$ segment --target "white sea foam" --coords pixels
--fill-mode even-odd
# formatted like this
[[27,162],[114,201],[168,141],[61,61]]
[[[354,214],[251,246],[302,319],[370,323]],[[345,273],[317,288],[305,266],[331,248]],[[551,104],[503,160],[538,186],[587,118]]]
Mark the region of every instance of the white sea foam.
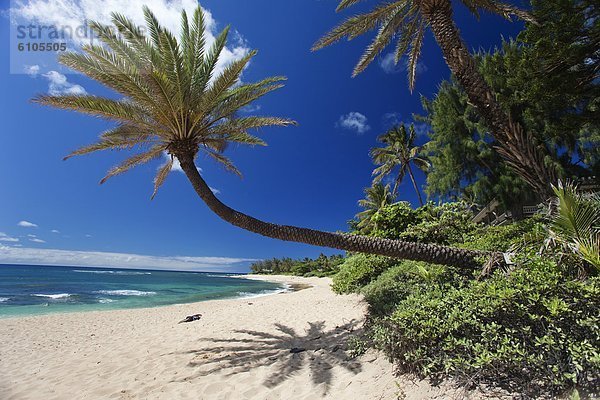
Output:
[[247,298],[245,299],[252,298],[261,297],[276,294],[285,293],[290,291],[291,290],[291,286],[287,284],[283,284],[284,287],[280,289],[262,290],[264,291],[257,292],[251,293],[253,292],[238,292],[238,296],[242,298]]
[[71,294],[67,293],[63,293],[61,294],[32,294],[32,296],[39,297],[49,298],[53,300],[64,299],[65,299],[71,296]]
[[98,300],[99,303],[104,304],[111,303],[115,301],[115,300],[103,298],[102,298]]
[[128,290],[102,290],[95,293],[97,293],[106,295],[119,296],[146,296],[155,295],[156,293],[157,292],[150,291]]
[[102,274],[128,275],[151,275],[151,272],[128,271],[123,271],[101,270],[73,270],[73,272],[83,273]]
[[3,303],[11,299],[7,297],[0,297],[0,303]]

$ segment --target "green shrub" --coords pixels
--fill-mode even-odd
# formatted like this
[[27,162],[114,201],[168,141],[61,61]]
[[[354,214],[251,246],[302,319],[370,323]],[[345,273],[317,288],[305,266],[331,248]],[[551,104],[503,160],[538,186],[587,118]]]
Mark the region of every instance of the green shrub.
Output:
[[442,266],[413,261],[403,261],[398,264],[388,269],[370,283],[363,287],[360,291],[369,305],[369,311],[370,317],[375,317],[389,314],[394,311],[398,303],[406,298],[410,295],[419,291],[426,290],[432,285],[438,284],[449,281],[454,279],[448,268]]
[[462,242],[465,235],[474,231],[478,226],[471,221],[473,215],[466,205],[460,202],[437,205],[429,203],[414,211],[406,202],[400,202],[381,208],[372,218],[375,228],[372,233],[374,236],[418,242],[430,243],[447,244]]
[[[370,329],[375,345],[383,348],[401,370],[436,379],[451,376],[464,383],[487,383],[532,396],[554,394],[575,386],[592,390],[600,381],[600,279],[594,278],[584,281],[574,281],[564,276],[563,270],[553,262],[529,256],[529,261],[522,265],[508,277],[499,273],[484,281],[472,280],[463,285],[440,282],[411,290],[402,301],[398,295],[395,310],[390,317],[375,319]],[[371,297],[377,292],[372,285],[368,292]],[[387,293],[393,286],[386,286]]]
[[289,258],[276,258],[256,261],[250,265],[251,273],[260,274],[276,274],[306,276],[316,276],[320,277],[331,276],[335,274],[339,271],[339,267],[344,261],[344,257],[339,255],[326,256],[322,254],[316,259],[305,258],[301,260],[296,260]]
[[398,239],[400,236],[409,226],[419,222],[417,218],[418,213],[411,206],[408,202],[399,202],[385,206],[380,209],[371,218],[372,224],[375,228],[369,233],[374,236],[382,237],[392,239]]
[[463,203],[459,202],[453,203],[445,203],[441,205],[436,205],[429,203],[424,206],[417,209],[417,223],[409,226],[399,237],[400,239],[417,242],[434,243],[445,245],[463,242],[464,236],[475,231],[478,226],[472,222],[473,215],[469,208]]
[[384,271],[391,267],[396,261],[386,257],[373,255],[361,254],[355,254],[346,258],[345,262],[341,265],[338,273],[333,278],[332,288],[337,293],[349,293],[358,291],[362,287],[370,282],[378,276]]
[[490,251],[506,251],[516,245],[527,245],[529,236],[536,236],[543,235],[544,230],[541,217],[537,217],[524,220],[501,226],[483,226],[469,233],[465,234],[464,241],[460,246],[465,248]]

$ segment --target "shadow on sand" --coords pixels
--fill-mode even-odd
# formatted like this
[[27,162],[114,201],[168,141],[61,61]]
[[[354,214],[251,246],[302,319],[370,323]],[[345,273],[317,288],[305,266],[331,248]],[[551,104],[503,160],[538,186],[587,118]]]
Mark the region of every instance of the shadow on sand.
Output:
[[347,355],[347,341],[350,336],[356,335],[358,322],[354,320],[326,331],[323,321],[309,323],[309,328],[302,334],[282,324],[275,324],[278,333],[271,333],[248,330],[235,330],[233,339],[207,338],[200,339],[215,344],[211,346],[186,352],[195,355],[188,365],[196,370],[191,378],[203,376],[220,371],[231,375],[246,372],[258,367],[275,365],[271,368],[274,372],[265,379],[264,385],[270,388],[277,386],[293,375],[308,369],[314,385],[324,385],[326,390],[332,382],[333,378],[332,370],[334,366],[340,366],[356,374],[362,370],[360,363]]

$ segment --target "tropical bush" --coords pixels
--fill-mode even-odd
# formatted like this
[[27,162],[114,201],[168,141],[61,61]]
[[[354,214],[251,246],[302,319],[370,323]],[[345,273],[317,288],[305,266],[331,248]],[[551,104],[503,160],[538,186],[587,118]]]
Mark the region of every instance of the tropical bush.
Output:
[[473,214],[464,202],[437,204],[429,203],[415,210],[406,202],[399,202],[382,208],[372,217],[375,227],[371,235],[392,239],[399,239],[417,242],[444,244],[459,243],[463,241],[463,236],[475,230],[478,226],[471,221]]
[[362,287],[369,283],[386,270],[397,262],[386,257],[363,254],[355,254],[348,257],[340,266],[340,270],[333,278],[332,288],[337,293],[349,293],[357,291]]
[[423,262],[403,261],[380,274],[377,278],[373,280],[359,290],[364,296],[369,306],[369,314],[371,318],[387,315],[396,309],[398,303],[417,292],[427,290],[429,285],[442,283],[457,279],[461,279],[456,276],[452,276],[449,270],[442,266],[428,264]]
[[[574,388],[596,391],[600,381],[600,278],[576,279],[573,268],[576,256],[570,253],[568,257],[547,247],[545,252],[541,251],[551,228],[558,232],[557,221],[539,216],[503,226],[477,226],[471,222],[469,210],[462,204],[427,205],[416,210],[409,209],[402,202],[384,208],[373,217],[379,219],[377,235],[450,244],[477,250],[516,251],[515,264],[509,274],[499,271],[484,279],[476,279],[479,271],[466,272],[457,268],[412,261],[395,262],[384,258],[354,254],[346,260],[333,280],[333,289],[339,293],[357,292],[363,294],[369,308],[367,327],[367,341],[387,354],[401,371],[414,373],[435,381],[451,377],[458,383],[469,385],[486,384],[519,393],[525,397],[552,396]],[[565,218],[564,201],[559,201],[557,214]]]
[[534,238],[542,237],[546,235],[546,228],[542,217],[538,215],[531,218],[501,226],[482,226],[464,235],[464,242],[458,245],[466,248],[490,251],[508,251],[516,247],[520,247],[534,244]]
[[313,276],[322,277],[334,275],[339,271],[340,264],[344,262],[344,257],[340,255],[327,256],[322,253],[318,258],[314,259],[307,258],[300,260],[296,260],[289,258],[278,258],[256,261],[250,265],[251,273],[260,274],[286,275]]
[[573,281],[553,262],[532,256],[522,260],[523,264],[508,277],[498,272],[486,281],[471,280],[465,284],[457,284],[454,280],[436,279],[426,285],[416,285],[410,280],[394,280],[388,287],[383,280],[381,285],[364,289],[370,302],[381,303],[381,297],[373,297],[374,293],[395,293],[395,308],[388,316],[372,319],[370,330],[375,345],[384,350],[401,370],[436,379],[452,376],[459,382],[472,384],[487,383],[532,396],[551,395],[576,386],[592,390],[600,381],[600,279],[592,278],[586,281]]

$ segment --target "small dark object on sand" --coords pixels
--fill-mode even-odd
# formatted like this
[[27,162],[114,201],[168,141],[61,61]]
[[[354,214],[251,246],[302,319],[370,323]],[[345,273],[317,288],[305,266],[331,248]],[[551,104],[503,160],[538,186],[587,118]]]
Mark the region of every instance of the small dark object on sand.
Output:
[[193,314],[195,315],[188,316],[184,319],[178,322],[180,323],[184,323],[191,322],[199,320],[203,316],[200,314]]
[[300,353],[306,351],[306,349],[304,348],[299,348],[295,347],[291,349],[290,348],[290,353],[295,354]]

